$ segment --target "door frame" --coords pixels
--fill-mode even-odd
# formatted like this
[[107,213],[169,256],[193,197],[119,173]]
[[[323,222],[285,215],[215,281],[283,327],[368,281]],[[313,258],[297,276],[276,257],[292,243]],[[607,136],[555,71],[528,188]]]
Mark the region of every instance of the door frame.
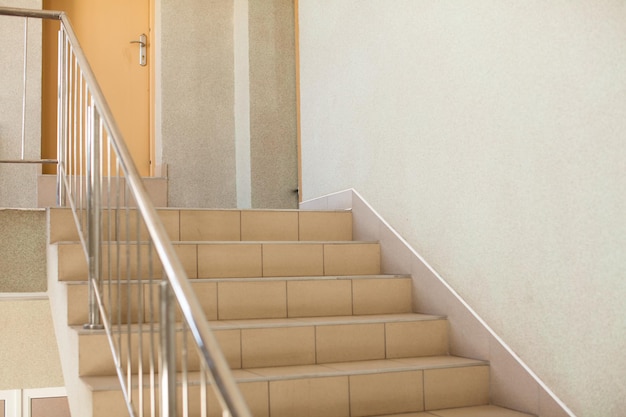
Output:
[[296,120],[297,142],[297,164],[298,186],[298,201],[300,204],[303,200],[302,161],[301,118],[301,102],[300,79],[300,51],[299,12],[299,0],[294,0],[294,17],[295,39],[295,61],[296,105]]

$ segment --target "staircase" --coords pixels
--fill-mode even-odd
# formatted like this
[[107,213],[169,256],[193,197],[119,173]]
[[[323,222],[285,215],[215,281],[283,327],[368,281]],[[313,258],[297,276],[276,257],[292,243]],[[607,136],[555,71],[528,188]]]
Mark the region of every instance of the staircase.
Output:
[[[344,416],[497,417],[522,417],[526,414],[490,405],[488,362],[449,355],[448,324],[445,317],[413,313],[411,277],[381,274],[380,243],[352,241],[352,214],[348,211],[208,210],[162,209],[158,212],[178,253],[254,417]],[[49,210],[49,290],[72,415],[83,417],[127,416],[105,332],[81,328],[87,320],[86,264],[69,209]],[[120,299],[131,309],[122,315],[134,321],[139,315],[137,282],[131,282],[120,289]],[[131,355],[137,356],[138,339],[133,322],[126,337]],[[221,411],[209,393],[208,416],[219,416]],[[144,291],[143,309],[151,306],[150,291]],[[198,371],[198,362],[191,359],[187,366],[189,372]],[[191,400],[191,416],[202,415]],[[191,387],[188,396],[199,398],[198,388]]]

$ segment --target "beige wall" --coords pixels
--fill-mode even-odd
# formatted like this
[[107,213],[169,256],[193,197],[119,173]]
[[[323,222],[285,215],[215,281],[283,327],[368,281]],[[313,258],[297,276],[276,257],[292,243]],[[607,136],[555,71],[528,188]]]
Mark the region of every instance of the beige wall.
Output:
[[0,390],[54,387],[64,386],[57,346],[53,328],[49,302],[47,298],[31,299],[0,298],[0,326],[3,336],[10,335],[10,337],[0,337],[0,365]]
[[185,3],[183,8],[180,2],[163,0],[157,8],[157,27],[160,44],[157,68],[158,111],[157,128],[157,148],[161,147],[161,164],[167,164],[169,177],[169,202],[170,206],[195,207],[232,207],[236,206],[235,171],[234,118],[233,36],[232,32],[233,8],[232,1],[217,0],[207,1],[196,0]]
[[[177,1],[157,0],[155,5],[157,54],[156,71],[156,133],[157,165],[167,165],[169,180],[169,205],[186,207],[295,207],[298,201],[292,192],[297,183],[295,112],[294,18],[292,0],[261,1],[233,0],[191,1],[182,6]],[[243,41],[235,37],[247,32],[250,38]]]
[[[8,160],[21,159],[22,137],[22,123],[24,52],[24,19],[0,15],[0,49],[2,56],[0,75],[0,101],[2,108],[0,115],[0,160]],[[40,159],[41,105],[41,23],[36,19],[29,19],[28,28],[28,40],[26,100],[25,149],[24,159]],[[8,164],[0,164],[0,207],[36,207],[36,179],[41,170],[40,165]],[[13,7],[41,9],[42,0],[27,0],[23,1],[7,0],[0,0],[0,7]]]
[[293,0],[249,0],[250,73],[251,157],[252,195],[252,206],[266,208],[297,208],[297,176],[295,66],[295,37]]
[[501,2],[497,1],[424,2],[371,0],[351,1],[300,0],[303,187],[305,199],[352,187],[359,191],[489,324],[578,417],[619,416],[624,408],[626,325],[625,282],[626,212],[623,135],[626,130],[626,55],[623,45],[626,11],[620,4],[606,0]]

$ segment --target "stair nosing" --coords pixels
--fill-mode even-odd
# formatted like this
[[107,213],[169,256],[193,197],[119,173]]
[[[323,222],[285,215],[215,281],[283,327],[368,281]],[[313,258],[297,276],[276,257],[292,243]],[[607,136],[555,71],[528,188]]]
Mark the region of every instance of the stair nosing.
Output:
[[[212,331],[277,328],[333,326],[375,324],[408,323],[447,320],[447,316],[418,313],[393,313],[391,314],[359,315],[351,316],[294,317],[270,319],[239,319],[213,320],[209,321],[209,326]],[[97,335],[105,333],[104,329],[96,330],[83,328],[81,325],[71,325],[70,327],[80,335]],[[130,323],[130,333],[138,333],[140,325],[138,323]],[[115,325],[116,328],[121,327],[124,334],[128,332],[129,324],[122,324],[121,326]],[[182,331],[182,322],[178,322],[175,330]],[[151,323],[142,323],[140,327],[149,327]],[[153,323],[152,326],[158,326],[158,323]]]
[[[450,355],[440,355],[415,358],[400,358],[347,362],[271,367],[235,369],[231,370],[234,378],[237,383],[282,381],[300,379],[324,378],[389,373],[432,370],[489,366],[489,362],[484,360],[467,358]],[[116,386],[112,382],[118,383],[117,376],[110,375],[106,376],[84,376],[80,378],[94,391],[104,391],[120,389]],[[449,357],[449,363],[433,363],[413,364],[401,362],[412,359],[425,361],[436,359],[442,360]],[[190,378],[189,386],[199,385],[200,371],[187,371]],[[291,370],[296,371],[300,369],[304,371],[280,375],[262,375],[261,372],[269,372],[269,370]],[[375,363],[381,365],[386,364],[390,367],[379,366],[360,369],[339,369],[336,367],[348,366],[352,368],[356,368],[360,365],[371,365]],[[145,380],[149,381],[149,374],[143,374]],[[133,380],[133,388],[138,386],[136,380]],[[101,383],[101,387],[95,387],[97,382]],[[313,372],[312,369],[316,369],[322,372]],[[148,386],[148,381],[143,386]],[[183,375],[179,371],[177,375]]]
[[[345,280],[357,279],[361,280],[374,279],[411,279],[411,274],[372,274],[370,275],[336,275],[322,276],[318,275],[304,276],[290,276],[282,277],[278,276],[258,277],[245,277],[223,278],[189,278],[190,283],[199,282],[245,282],[280,281],[310,281],[317,280],[322,281]],[[132,280],[120,279],[123,284],[129,283],[134,284],[140,283],[147,284],[151,281],[158,283],[163,278],[154,278],[151,280],[147,278],[140,280]],[[87,285],[87,278],[84,280],[61,280],[58,282],[74,285]],[[118,280],[113,280],[112,283],[116,285]]]
[[[169,240],[174,245],[227,245],[264,244],[283,244],[302,245],[313,244],[317,245],[322,244],[341,244],[345,245],[354,244],[380,244],[379,240]],[[112,245],[116,244],[125,245],[136,245],[138,244],[147,245],[151,242],[147,240],[112,240],[100,242],[104,245],[108,244]],[[81,240],[63,240],[50,243],[52,245],[81,245]]]

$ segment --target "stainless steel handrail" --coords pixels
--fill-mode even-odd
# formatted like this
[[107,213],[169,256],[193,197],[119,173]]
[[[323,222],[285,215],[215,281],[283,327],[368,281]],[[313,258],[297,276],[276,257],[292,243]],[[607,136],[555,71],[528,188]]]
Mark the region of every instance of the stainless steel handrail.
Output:
[[34,160],[28,159],[9,159],[5,160],[0,160],[0,163],[17,164],[57,164],[59,160],[53,159],[32,159]]
[[22,17],[27,17],[44,19],[48,19],[59,20],[61,15],[65,13],[61,11],[35,10],[37,9],[12,8],[10,7],[0,7],[0,15]]
[[[99,327],[108,314],[104,307],[101,276],[103,271],[102,256],[103,238],[100,234],[102,226],[101,213],[103,209],[100,199],[102,188],[112,186],[103,179],[103,145],[100,141],[104,135],[108,138],[108,147],[113,149],[117,166],[116,171],[122,173],[129,194],[135,202],[155,251],[160,259],[166,280],[162,283],[163,299],[168,300],[170,291],[179,307],[199,352],[203,369],[208,370],[223,409],[235,417],[247,417],[251,415],[236,384],[229,367],[209,326],[206,317],[162,223],[150,199],[123,139],[122,135],[68,18],[64,12],[8,8],[0,8],[0,15],[59,20],[61,24],[59,52],[59,124],[58,151],[59,205],[68,200],[74,212],[89,265],[89,279],[92,303],[90,307],[90,328]],[[162,333],[160,390],[162,399],[160,411],[162,416],[176,416],[176,388],[175,361],[167,346],[172,347],[174,330],[173,315],[174,306],[166,304],[162,309],[161,323],[166,322],[168,327]],[[88,123],[89,138],[85,138],[83,151],[83,129],[78,127]],[[85,205],[83,200],[87,200],[86,206],[88,227],[83,231]],[[126,386],[125,396],[130,403],[132,386]],[[83,87],[87,92],[90,103],[83,103]],[[116,366],[120,381],[124,385],[124,375],[119,373],[121,366]],[[83,114],[81,105],[87,105],[90,115]],[[68,158],[72,151],[79,155]],[[81,107],[77,115],[71,112]],[[86,169],[88,175],[83,179],[82,175]],[[133,415],[133,408],[129,405],[129,413]],[[142,251],[138,245],[137,257]],[[106,164],[111,164],[111,154]]]

